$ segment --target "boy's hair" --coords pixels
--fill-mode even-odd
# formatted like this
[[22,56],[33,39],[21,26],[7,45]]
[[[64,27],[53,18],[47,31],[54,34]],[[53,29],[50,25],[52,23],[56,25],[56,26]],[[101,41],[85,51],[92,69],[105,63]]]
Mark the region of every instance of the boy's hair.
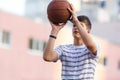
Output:
[[87,28],[91,30],[91,25],[92,25],[88,17],[84,15],[79,16],[77,17],[80,22],[82,22],[86,24]]

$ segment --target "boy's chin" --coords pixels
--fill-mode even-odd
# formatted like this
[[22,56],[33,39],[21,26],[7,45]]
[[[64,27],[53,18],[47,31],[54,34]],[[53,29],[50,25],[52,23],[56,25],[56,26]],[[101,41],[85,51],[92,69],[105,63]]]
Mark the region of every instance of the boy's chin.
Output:
[[74,36],[74,38],[78,39],[82,39],[81,36]]

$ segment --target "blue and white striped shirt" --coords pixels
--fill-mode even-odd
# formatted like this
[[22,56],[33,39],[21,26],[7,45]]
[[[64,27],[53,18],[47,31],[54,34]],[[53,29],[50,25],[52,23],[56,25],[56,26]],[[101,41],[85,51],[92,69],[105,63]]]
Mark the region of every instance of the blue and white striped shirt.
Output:
[[97,56],[95,56],[89,51],[85,45],[79,46],[75,46],[71,44],[67,44],[69,45],[61,45],[56,48],[55,49],[56,53],[57,51],[58,57],[61,60],[62,64],[62,80],[94,80],[94,77],[95,69],[98,59],[98,54],[97,52]]

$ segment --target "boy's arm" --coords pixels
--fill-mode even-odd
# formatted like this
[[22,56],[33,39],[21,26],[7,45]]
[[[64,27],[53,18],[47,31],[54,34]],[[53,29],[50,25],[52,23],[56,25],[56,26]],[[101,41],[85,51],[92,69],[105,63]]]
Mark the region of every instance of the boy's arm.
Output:
[[91,52],[96,56],[97,54],[97,48],[94,42],[89,33],[85,30],[85,26],[87,26],[83,23],[80,23],[76,15],[75,10],[72,4],[71,5],[71,9],[69,8],[67,9],[71,12],[72,16],[72,23],[76,25],[78,28],[80,34],[84,43]]
[[[52,26],[51,34],[50,35],[52,35],[52,37],[50,36],[48,41],[45,47],[44,52],[43,52],[43,58],[45,61],[54,62],[57,61],[58,58],[58,54],[54,50],[55,41],[56,39],[54,37],[57,37],[58,32],[64,27],[65,24],[59,26],[59,25],[55,25],[53,23],[51,23],[51,26]],[[53,36],[55,36],[53,37]]]
[[86,31],[84,27],[82,27],[82,25],[85,26],[84,23],[82,24],[83,23],[79,24],[81,23],[77,20],[76,19],[75,23],[78,27],[79,31],[80,34],[84,43],[91,52],[96,56],[97,54],[97,48],[90,34],[87,32]]

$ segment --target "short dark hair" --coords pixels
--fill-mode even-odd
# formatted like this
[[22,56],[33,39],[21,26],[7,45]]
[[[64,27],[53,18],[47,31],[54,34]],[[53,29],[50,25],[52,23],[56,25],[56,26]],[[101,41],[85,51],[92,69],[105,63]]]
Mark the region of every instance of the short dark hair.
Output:
[[92,25],[88,17],[84,15],[79,15],[81,16],[77,16],[78,20],[81,22],[85,23],[87,27],[87,28],[91,30],[91,27]]

